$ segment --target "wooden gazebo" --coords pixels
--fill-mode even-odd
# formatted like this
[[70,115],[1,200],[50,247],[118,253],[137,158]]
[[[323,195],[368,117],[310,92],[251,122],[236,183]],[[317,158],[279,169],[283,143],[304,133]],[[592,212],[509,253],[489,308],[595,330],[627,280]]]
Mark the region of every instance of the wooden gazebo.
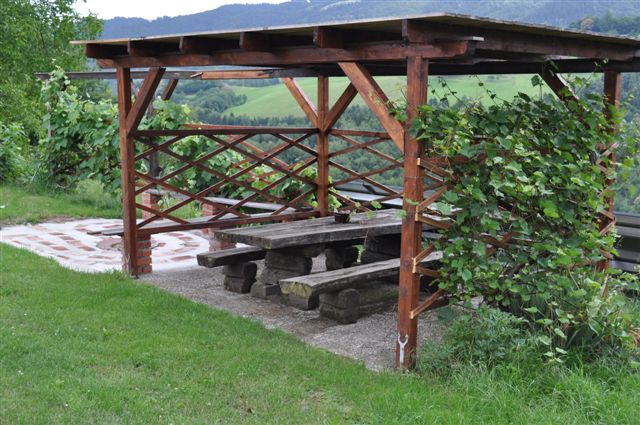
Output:
[[[444,191],[435,168],[430,166],[428,146],[412,137],[408,127],[419,105],[426,103],[429,75],[540,74],[552,90],[563,98],[572,94],[559,74],[603,72],[605,96],[611,104],[620,101],[621,72],[640,72],[640,40],[526,24],[447,14],[323,24],[311,26],[292,26],[112,40],[79,41],[89,58],[94,58],[102,68],[115,68],[118,82],[121,163],[124,217],[123,230],[125,271],[135,276],[145,269],[139,253],[147,249],[150,234],[177,230],[228,227],[250,223],[294,220],[328,215],[331,187],[358,179],[384,192],[383,200],[402,198],[407,217],[403,219],[398,321],[397,361],[410,368],[416,346],[418,315],[433,303],[435,299],[419,300],[420,275],[437,276],[437,271],[421,268],[419,262],[431,252],[431,246],[423,246],[423,225],[438,226],[423,213]],[[280,128],[212,125],[190,126],[176,130],[141,130],[137,129],[164,76],[169,79],[163,97],[169,97],[177,81],[166,67],[207,67],[232,66],[234,70],[199,70],[201,79],[281,78],[311,123],[306,128]],[[358,93],[379,120],[384,132],[335,129],[334,125]],[[375,76],[406,76],[407,123],[400,123],[390,111],[388,98],[375,80]],[[178,173],[194,168],[213,175],[219,181],[195,194],[169,183]],[[218,147],[197,159],[184,157],[170,149],[173,144],[190,135],[204,136]],[[136,196],[156,187],[181,194],[183,201],[164,209],[137,203]],[[389,164],[374,170],[352,170],[339,163],[338,157],[356,151],[374,155]],[[229,176],[206,166],[206,161],[227,149],[243,156],[242,166]],[[159,153],[185,164],[167,175],[146,171],[135,164]],[[258,190],[241,178],[263,163],[284,177]],[[222,204],[206,197],[227,183],[247,190],[253,194],[233,205]],[[269,189],[287,179],[294,179],[305,185],[306,191],[295,199],[281,199],[269,193]],[[191,201],[211,206],[214,214],[197,220],[187,220],[171,214]],[[243,205],[256,200],[274,202],[284,207],[264,214],[250,215],[242,212]],[[404,187],[400,193],[374,177],[390,170],[403,170]],[[329,103],[329,78],[346,76],[351,82],[331,107]],[[317,77],[317,103],[313,103],[297,84],[295,77]],[[602,232],[609,232],[615,224],[612,195],[609,210],[602,213],[600,223]],[[257,135],[270,135],[280,142],[265,151],[249,141]],[[144,73],[144,81],[132,102],[132,72]],[[393,142],[399,154],[395,157],[381,152],[374,145]],[[296,150],[295,164],[281,160],[281,153]],[[317,168],[317,179],[311,180],[302,172],[313,165]],[[367,208],[367,202],[357,204],[343,196],[340,201],[353,207]],[[304,201],[311,192],[317,194],[317,207]],[[614,149],[604,145],[601,155],[615,157]],[[333,150],[332,140],[340,140],[349,147]],[[144,210],[146,219],[136,221],[137,209]],[[331,180],[334,171],[343,177]],[[136,142],[145,148],[136,152]],[[427,175],[434,184],[425,185]],[[492,241],[498,246],[506,241]]]

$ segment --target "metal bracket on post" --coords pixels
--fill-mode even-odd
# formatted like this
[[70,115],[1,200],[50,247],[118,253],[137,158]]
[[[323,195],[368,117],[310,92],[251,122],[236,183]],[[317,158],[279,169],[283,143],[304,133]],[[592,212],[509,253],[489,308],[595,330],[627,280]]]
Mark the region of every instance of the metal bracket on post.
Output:
[[409,335],[405,333],[404,342],[400,333],[398,333],[397,342],[399,346],[400,350],[399,351],[399,363],[400,365],[404,365],[405,353],[405,347],[409,341]]

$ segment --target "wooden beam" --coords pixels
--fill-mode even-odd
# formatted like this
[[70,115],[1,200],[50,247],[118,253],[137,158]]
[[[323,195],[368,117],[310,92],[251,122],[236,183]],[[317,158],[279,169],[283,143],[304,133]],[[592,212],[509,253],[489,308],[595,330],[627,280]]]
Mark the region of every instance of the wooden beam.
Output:
[[563,102],[572,101],[578,102],[579,100],[578,96],[574,92],[562,76],[546,67],[540,74],[543,79],[546,83],[551,89]]
[[173,79],[169,80],[161,96],[162,101],[163,100],[169,100],[173,94],[176,88],[179,81],[178,79]]
[[621,97],[621,76],[620,72],[612,71],[605,71],[604,76],[604,93],[607,105],[619,106]]
[[317,195],[318,207],[321,216],[327,216],[329,213],[329,204],[328,200],[329,194],[329,137],[327,123],[327,117],[329,110],[329,77],[318,76],[317,93],[318,105],[316,125],[319,130],[317,138],[317,164],[318,168],[317,181]]
[[245,70],[225,70],[205,71],[200,74],[199,78],[202,80],[218,80],[241,79],[264,79],[285,78],[308,77],[318,77],[318,71],[303,69],[259,69],[257,70],[247,69]]
[[293,78],[286,77],[281,79],[294,98],[305,114],[311,123],[315,127],[319,127],[318,122],[318,111],[313,103],[302,89]]
[[199,54],[206,55],[216,51],[239,49],[239,44],[237,40],[229,39],[215,38],[191,36],[184,36],[180,38],[179,47],[180,52],[184,54]]
[[173,43],[157,42],[138,40],[128,41],[127,50],[129,55],[131,56],[152,57],[169,53],[175,53],[179,51],[179,46]]
[[242,32],[240,35],[239,45],[241,49],[248,51],[267,52],[273,49],[285,47],[312,45],[312,39],[301,36],[278,34],[274,34],[262,32]]
[[204,124],[186,124],[183,129],[165,130],[136,130],[133,135],[137,137],[192,136],[190,135],[248,135],[271,134],[311,134],[319,132],[316,128],[300,127],[275,127],[253,126],[218,125]]
[[388,108],[389,100],[375,80],[361,64],[350,62],[340,62],[339,65],[356,89],[370,109],[376,116],[398,148],[403,152],[405,147],[404,134],[404,128],[390,113]]
[[164,72],[164,68],[153,68],[148,71],[147,75],[137,95],[136,100],[127,116],[126,123],[126,130],[128,135],[130,135],[137,130],[137,128],[143,117],[149,105],[162,78]]
[[378,31],[356,30],[336,28],[332,27],[321,26],[314,29],[313,42],[316,46],[323,48],[335,48],[342,49],[364,43],[383,42],[399,42],[400,40],[397,33]]
[[323,125],[323,130],[328,130],[332,128],[336,123],[353,100],[358,93],[358,92],[354,85],[350,83],[336,102],[329,112]]
[[321,48],[329,48],[344,49],[346,44],[343,33],[337,29],[325,27],[316,27],[314,30],[313,43],[317,46]]
[[418,57],[408,57],[407,62],[407,120],[404,133],[404,161],[403,208],[406,213],[402,221],[399,291],[398,306],[398,338],[396,344],[396,366],[402,369],[410,369],[414,367],[417,344],[417,317],[412,317],[411,312],[419,305],[420,275],[413,271],[414,260],[422,250],[422,223],[416,220],[416,206],[424,199],[424,183],[423,172],[417,161],[425,154],[425,142],[414,139],[411,135],[410,127],[418,115],[418,107],[427,103],[428,62]]
[[284,48],[266,52],[258,51],[221,51],[208,54],[195,54],[191,55],[177,54],[170,54],[154,57],[136,57],[132,56],[104,59],[99,62],[100,66],[107,67],[125,66],[130,67],[206,66],[240,66],[283,67],[299,65],[332,64],[339,62],[364,61],[400,61],[409,56],[418,56],[430,59],[444,59],[464,57],[471,53],[469,41],[446,41],[435,44],[419,44],[407,45],[402,42],[380,43],[358,46],[348,49],[330,49],[311,47]]
[[428,23],[407,19],[403,22],[403,38],[410,43],[433,43],[439,40],[454,39],[461,37],[477,37],[475,43],[475,55],[479,57],[491,57],[509,52],[515,53],[580,57],[594,59],[629,60],[637,56],[637,47],[592,40],[583,40],[538,34],[534,36],[520,32],[488,29],[477,27],[466,27],[432,22]]
[[89,58],[101,59],[104,58],[112,58],[116,56],[126,55],[128,53],[126,45],[118,45],[96,44],[90,43],[85,45],[85,55]]
[[119,68],[116,70],[117,76],[118,108],[119,114],[119,144],[121,168],[122,199],[123,207],[123,245],[122,249],[123,261],[123,271],[131,275],[138,275],[137,250],[137,235],[136,216],[134,142],[127,132],[127,118],[131,109],[131,79],[130,70],[126,68]]

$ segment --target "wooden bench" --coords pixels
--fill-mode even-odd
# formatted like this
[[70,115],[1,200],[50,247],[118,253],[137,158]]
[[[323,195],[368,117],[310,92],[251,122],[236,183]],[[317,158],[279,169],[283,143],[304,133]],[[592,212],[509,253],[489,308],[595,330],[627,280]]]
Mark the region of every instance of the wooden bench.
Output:
[[241,247],[200,254],[197,255],[198,265],[210,268],[224,266],[222,273],[225,277],[223,283],[226,290],[233,292],[243,294],[250,291],[256,280],[257,266],[253,261],[264,259],[266,255],[266,251],[256,247]]
[[239,248],[235,248],[199,254],[197,256],[198,265],[205,267],[210,268],[241,263],[265,259],[266,251],[256,247],[241,247]]
[[[355,289],[368,286],[375,282],[390,278],[398,278],[400,267],[400,262],[398,258],[346,268],[279,280],[279,285],[282,293],[289,304],[302,309],[312,309],[318,306],[320,294],[338,292],[345,289]],[[443,254],[439,252],[434,252],[423,261],[424,266],[441,260]]]

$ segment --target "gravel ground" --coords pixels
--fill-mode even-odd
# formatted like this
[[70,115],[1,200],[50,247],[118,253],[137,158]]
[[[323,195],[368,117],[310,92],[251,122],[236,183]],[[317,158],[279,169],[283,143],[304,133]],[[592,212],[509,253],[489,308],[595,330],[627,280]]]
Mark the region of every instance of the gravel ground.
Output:
[[[334,321],[320,317],[318,311],[303,311],[275,302],[254,298],[247,294],[237,294],[226,291],[223,287],[222,268],[210,269],[199,267],[159,271],[143,276],[141,280],[168,291],[221,310],[237,315],[259,321],[268,329],[280,329],[295,336],[308,344],[325,349],[336,354],[363,361],[367,368],[378,371],[393,368],[396,336],[396,313],[391,311],[360,318],[356,324],[342,325]],[[425,338],[438,339],[442,328],[433,314],[426,314],[421,320],[419,327],[419,341],[421,345]],[[315,258],[314,271],[322,270],[324,257]],[[263,266],[260,260],[258,274]]]

